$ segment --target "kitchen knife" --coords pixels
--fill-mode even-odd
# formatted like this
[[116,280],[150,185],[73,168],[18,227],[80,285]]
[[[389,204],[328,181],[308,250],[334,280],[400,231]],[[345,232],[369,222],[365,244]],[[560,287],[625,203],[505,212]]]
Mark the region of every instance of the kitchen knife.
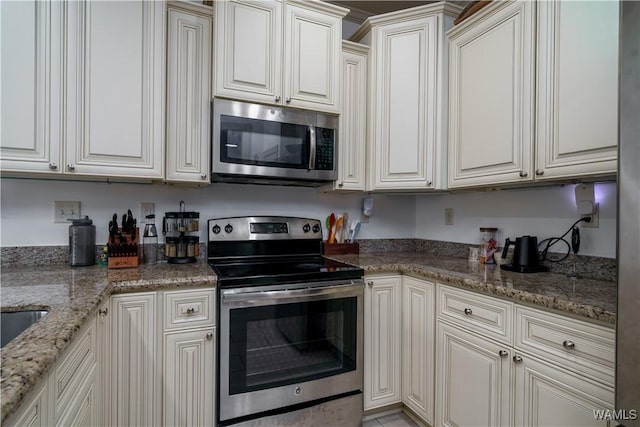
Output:
[[114,213],[113,216],[112,220],[114,229],[117,230],[118,228],[118,217],[117,213]]

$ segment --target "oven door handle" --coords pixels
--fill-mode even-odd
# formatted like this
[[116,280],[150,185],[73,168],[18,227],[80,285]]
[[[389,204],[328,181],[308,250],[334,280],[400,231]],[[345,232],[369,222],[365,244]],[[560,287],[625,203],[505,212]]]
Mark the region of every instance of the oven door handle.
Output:
[[351,283],[347,284],[326,287],[308,287],[300,289],[273,290],[265,291],[231,292],[228,293],[222,292],[222,299],[229,302],[236,301],[241,301],[246,302],[259,300],[288,299],[304,297],[314,297],[341,294],[353,292],[362,291],[363,287],[362,283]]

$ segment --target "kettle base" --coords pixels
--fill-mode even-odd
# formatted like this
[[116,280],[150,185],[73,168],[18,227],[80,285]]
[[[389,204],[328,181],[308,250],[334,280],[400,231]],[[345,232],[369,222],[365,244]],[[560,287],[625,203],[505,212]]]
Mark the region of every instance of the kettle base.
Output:
[[503,264],[499,266],[503,270],[511,271],[515,272],[524,273],[528,273],[545,272],[549,270],[547,266],[538,266],[534,267],[514,265],[510,264]]

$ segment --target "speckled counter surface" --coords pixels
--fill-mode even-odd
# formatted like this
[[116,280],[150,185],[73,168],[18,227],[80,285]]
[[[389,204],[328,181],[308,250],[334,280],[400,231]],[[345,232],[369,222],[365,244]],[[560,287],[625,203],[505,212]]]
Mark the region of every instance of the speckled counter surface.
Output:
[[505,271],[494,265],[486,265],[470,262],[465,259],[439,256],[422,253],[385,252],[356,255],[336,255],[331,258],[362,267],[366,274],[397,272],[440,282],[539,307],[543,309],[556,310],[613,327],[615,323],[616,297],[616,282],[583,278],[571,278],[563,274],[545,272],[541,273],[524,274]]
[[215,286],[217,278],[209,266],[203,262],[193,264],[175,265],[162,263],[131,269],[110,270],[99,266],[73,268],[66,266],[44,267],[15,267],[3,268],[0,277],[0,298],[2,311],[41,309],[49,310],[48,314],[9,343],[0,352],[0,394],[2,423],[15,411],[26,394],[57,359],[83,325],[96,311],[99,305],[115,293],[138,292],[156,289],[202,286]]

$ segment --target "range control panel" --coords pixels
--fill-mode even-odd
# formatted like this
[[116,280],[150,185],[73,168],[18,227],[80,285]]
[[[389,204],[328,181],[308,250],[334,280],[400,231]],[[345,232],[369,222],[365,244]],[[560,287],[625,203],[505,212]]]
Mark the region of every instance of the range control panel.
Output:
[[213,242],[218,241],[244,241],[267,240],[288,240],[303,239],[307,240],[312,239],[322,240],[322,229],[321,222],[316,219],[309,219],[293,217],[232,217],[230,218],[224,218],[210,219],[208,222],[208,240]]

